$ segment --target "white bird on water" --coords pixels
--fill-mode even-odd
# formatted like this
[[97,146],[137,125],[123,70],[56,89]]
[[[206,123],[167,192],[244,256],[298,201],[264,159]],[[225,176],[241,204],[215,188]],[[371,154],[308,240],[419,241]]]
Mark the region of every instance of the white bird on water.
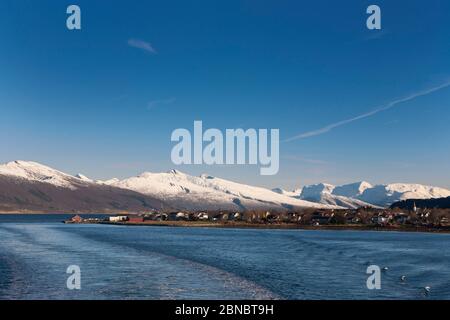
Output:
[[406,281],[406,276],[404,275],[403,274],[400,278],[401,281],[404,282]]
[[428,295],[430,293],[431,289],[431,287],[429,286],[427,286],[423,288],[424,290],[425,295]]

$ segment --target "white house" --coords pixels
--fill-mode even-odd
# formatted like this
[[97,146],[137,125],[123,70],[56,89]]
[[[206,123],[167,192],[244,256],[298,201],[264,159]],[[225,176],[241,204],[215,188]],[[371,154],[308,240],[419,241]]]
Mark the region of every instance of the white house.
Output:
[[202,212],[198,214],[198,219],[204,221],[209,220],[209,216],[208,213]]
[[129,220],[127,216],[112,216],[114,217],[109,217],[109,221],[112,222],[121,222]]

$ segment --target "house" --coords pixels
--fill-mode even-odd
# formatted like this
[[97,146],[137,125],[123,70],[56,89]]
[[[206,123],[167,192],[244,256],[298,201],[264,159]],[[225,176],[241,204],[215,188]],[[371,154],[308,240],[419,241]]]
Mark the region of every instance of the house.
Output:
[[128,222],[133,223],[143,223],[144,221],[144,217],[140,216],[129,216],[128,221]]
[[271,212],[266,212],[266,213],[265,217],[266,221],[273,222],[279,220],[279,216],[275,214],[269,213]]
[[376,216],[372,217],[372,223],[380,225],[384,225],[388,224],[389,220],[389,218],[385,216],[381,215]]
[[293,222],[298,221],[298,217],[296,213],[292,212],[288,212],[286,218],[287,221],[289,221]]
[[227,221],[229,219],[229,215],[230,214],[226,213],[220,212],[222,213],[219,213],[214,216],[212,220],[215,221]]
[[109,217],[109,221],[112,222],[123,222],[128,220],[128,216],[111,216],[113,217]]
[[169,221],[176,221],[177,219],[177,215],[178,217],[179,212],[170,212],[169,214],[168,212],[167,219]]
[[393,220],[398,224],[404,224],[409,220],[409,216],[405,213],[396,213],[398,214],[394,215]]
[[242,219],[242,214],[238,212],[234,213],[230,212],[228,215],[228,221],[237,221]]
[[182,212],[178,212],[175,217],[175,220],[179,221],[182,220],[189,220],[189,214]]
[[69,220],[74,223],[79,223],[83,222],[83,218],[81,216],[77,215],[74,216]]
[[143,215],[144,220],[155,220],[155,218],[157,214],[158,213],[147,213]]
[[450,219],[446,217],[442,217],[440,221],[440,224],[443,226],[449,226],[450,224]]
[[158,213],[160,214],[156,214],[152,216],[151,220],[158,221],[165,221],[169,220],[169,215],[165,213]]
[[346,217],[346,222],[349,224],[357,224],[361,223],[361,218],[357,216],[354,216],[350,215]]
[[202,212],[197,215],[197,219],[201,221],[205,221],[209,220],[209,216],[208,213]]

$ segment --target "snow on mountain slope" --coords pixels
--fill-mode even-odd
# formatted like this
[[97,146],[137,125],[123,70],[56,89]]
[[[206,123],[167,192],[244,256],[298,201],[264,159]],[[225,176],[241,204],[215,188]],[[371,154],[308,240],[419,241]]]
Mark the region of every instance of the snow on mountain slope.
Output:
[[362,207],[378,207],[378,206],[368,203],[358,199],[341,196],[330,194],[324,193],[317,202],[319,203],[339,206],[351,209],[356,209]]
[[120,181],[118,178],[114,178],[104,181],[100,180],[96,180],[97,183],[108,185],[111,185]]
[[301,194],[302,190],[303,189],[296,189],[292,191],[285,190],[281,188],[273,188],[272,191],[279,194],[291,197],[295,197]]
[[41,164],[35,162],[23,161],[14,161],[6,164],[0,165],[0,175],[14,177],[31,181],[42,182],[54,185],[54,186],[72,189],[72,190],[77,188],[77,184],[82,183],[87,183],[86,180],[69,175]]
[[210,176],[202,175],[198,181],[205,187],[246,199],[254,200],[260,202],[270,202],[280,204],[285,207],[288,206],[311,207],[311,206],[320,207],[309,202],[291,198],[274,192],[268,189],[238,183]]
[[111,184],[117,187],[128,189],[158,198],[170,204],[180,206],[190,210],[236,210],[240,211],[248,209],[288,209],[296,207],[312,207],[319,208],[330,207],[297,199],[279,194],[267,189],[245,185],[205,175],[198,177],[188,175],[175,170],[165,173],[144,173],[138,176]]
[[77,178],[84,181],[89,182],[94,182],[93,180],[89,178],[84,175],[79,173],[80,174],[75,175],[75,178]]
[[362,182],[358,182],[339,186],[336,186],[333,190],[332,194],[339,196],[349,197],[351,198],[355,198],[361,195],[365,190],[373,187],[370,183],[363,181]]
[[420,199],[443,198],[450,196],[450,191],[446,189],[418,184],[403,184],[399,183],[373,186],[366,181],[339,186],[324,183],[307,186],[295,191],[286,191],[279,188],[271,190],[233,182],[218,178],[205,175],[198,177],[191,176],[175,170],[165,173],[145,173],[122,181],[116,178],[105,181],[94,181],[87,177],[80,174],[73,176],[35,162],[19,161],[14,161],[0,166],[0,176],[15,183],[34,182],[47,184],[59,188],[66,188],[73,191],[79,189],[85,190],[97,186],[127,189],[145,195],[153,197],[155,201],[167,201],[175,208],[194,210],[231,210],[262,209],[266,210],[289,209],[296,207],[328,208],[337,207],[356,208],[362,206],[377,206],[386,207],[397,201],[412,199]]
[[187,175],[175,170],[167,173],[144,173],[139,176],[123,180],[113,179],[105,181],[95,181],[81,174],[73,176],[35,162],[15,161],[0,166],[0,176],[10,177],[15,181],[21,183],[29,182],[44,183],[59,188],[65,188],[71,190],[90,188],[97,186],[109,186],[117,188],[126,189],[148,196],[153,196],[155,200],[167,201],[175,208],[194,210],[231,210],[242,211],[248,209],[272,210],[289,209],[296,207],[315,207],[319,208],[330,207],[297,199],[276,193],[267,189],[249,186],[228,181],[208,176],[195,177]]
[[397,201],[412,199],[421,199],[442,198],[450,196],[450,191],[442,188],[422,185],[418,184],[408,184],[394,183],[396,184],[379,185],[366,189],[358,198],[360,200],[381,206],[386,207]]
[[355,208],[363,206],[384,207],[388,207],[393,203],[401,200],[414,199],[426,199],[446,197],[450,196],[450,191],[446,189],[436,187],[426,186],[418,184],[403,184],[399,183],[373,186],[369,183],[364,181],[355,183],[338,186],[334,186],[329,184],[323,183],[313,185],[305,186],[298,198],[305,200],[324,204],[335,205],[350,208]]
[[[302,190],[301,194],[297,196],[300,200],[301,199],[314,202],[324,204],[338,206],[355,209],[364,206],[371,206],[370,204],[354,198],[343,196],[338,195],[334,194],[336,189],[344,187],[344,191],[351,189],[352,188],[344,186],[340,187],[336,187],[330,184],[321,183],[319,184],[305,186]],[[354,190],[355,186],[352,186]]]
[[329,194],[333,191],[334,187],[333,185],[324,183],[319,183],[321,184],[309,185],[304,187],[301,192],[300,197],[302,199],[309,199],[312,201],[320,200],[322,194]]
[[172,208],[161,201],[133,191],[96,183],[81,175],[75,177],[34,162],[16,161],[0,166],[0,212],[68,213],[110,213],[127,212],[132,213],[147,212],[151,210],[166,209],[171,210]]

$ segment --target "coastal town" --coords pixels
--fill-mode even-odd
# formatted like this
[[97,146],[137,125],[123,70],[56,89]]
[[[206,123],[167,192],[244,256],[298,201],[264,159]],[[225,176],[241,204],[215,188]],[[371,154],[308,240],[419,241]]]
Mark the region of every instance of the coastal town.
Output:
[[231,212],[172,212],[168,213],[162,212],[149,212],[144,214],[128,215],[114,215],[103,218],[84,217],[77,215],[64,222],[70,224],[87,224],[91,223],[121,225],[131,225],[201,227],[237,227],[260,228],[291,228],[314,229],[356,229],[394,230],[443,231],[450,231],[450,209],[426,209],[414,207],[410,210],[403,210],[398,208],[390,209],[378,209],[367,207],[355,209],[308,209],[292,212],[284,212],[280,213],[265,211]]

